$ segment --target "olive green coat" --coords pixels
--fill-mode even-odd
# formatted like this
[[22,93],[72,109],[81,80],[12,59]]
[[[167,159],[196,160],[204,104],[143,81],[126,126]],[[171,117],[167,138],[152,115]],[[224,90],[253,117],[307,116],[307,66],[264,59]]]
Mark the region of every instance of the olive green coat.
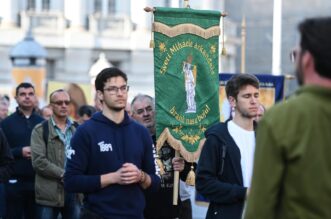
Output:
[[331,219],[331,104],[331,89],[322,88],[315,86],[305,86],[286,102],[277,105],[269,110],[261,121],[258,128],[253,177],[246,210],[245,219]]
[[[32,163],[34,169],[36,173],[35,180],[35,197],[38,204],[54,207],[64,207],[64,188],[63,184],[62,177],[64,173],[65,157],[65,147],[59,136],[57,134],[51,122],[48,123],[49,131],[47,149],[43,138],[43,131],[42,124],[39,124],[33,129],[31,139]],[[72,124],[70,128],[74,134],[75,129],[74,125]]]

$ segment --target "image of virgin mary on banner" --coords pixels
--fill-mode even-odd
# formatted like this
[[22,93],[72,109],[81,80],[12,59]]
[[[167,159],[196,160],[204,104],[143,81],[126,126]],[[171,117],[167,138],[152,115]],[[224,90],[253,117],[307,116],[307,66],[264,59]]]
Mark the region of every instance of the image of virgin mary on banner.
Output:
[[180,153],[187,162],[194,162],[199,157],[202,146],[204,142],[204,133],[207,128],[213,124],[219,122],[219,96],[218,75],[219,41],[220,29],[219,25],[221,13],[217,11],[194,10],[189,8],[155,8],[153,28],[154,36],[154,66],[155,88],[156,110],[156,126],[157,150],[160,150],[164,145],[168,145]]

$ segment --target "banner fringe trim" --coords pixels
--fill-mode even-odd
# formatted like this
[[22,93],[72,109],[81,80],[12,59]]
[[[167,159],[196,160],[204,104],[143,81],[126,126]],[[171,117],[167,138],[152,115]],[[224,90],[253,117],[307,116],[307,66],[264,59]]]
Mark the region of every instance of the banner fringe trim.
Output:
[[200,139],[199,145],[196,151],[195,152],[191,152],[187,151],[181,141],[173,137],[168,128],[165,128],[157,140],[156,145],[157,153],[161,149],[165,142],[167,141],[170,146],[174,149],[178,151],[187,162],[195,162],[199,157],[203,146],[206,139],[204,137],[201,141]]
[[208,39],[214,36],[219,36],[221,32],[220,27],[218,26],[213,26],[206,29],[194,24],[181,24],[171,27],[162,23],[158,22],[154,22],[152,26],[152,31],[161,33],[169,37],[175,37],[179,35],[186,34],[191,34],[199,36],[205,39]]

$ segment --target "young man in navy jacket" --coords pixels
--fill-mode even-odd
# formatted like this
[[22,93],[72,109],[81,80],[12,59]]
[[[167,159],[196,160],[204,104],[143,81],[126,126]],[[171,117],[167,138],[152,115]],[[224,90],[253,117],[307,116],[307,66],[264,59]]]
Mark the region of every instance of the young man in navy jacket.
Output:
[[143,219],[143,211],[145,206],[144,189],[150,189],[157,190],[160,182],[160,178],[156,173],[152,149],[152,140],[147,129],[130,118],[124,109],[126,105],[128,92],[127,77],[122,71],[116,68],[106,68],[99,73],[95,81],[95,85],[98,98],[102,100],[103,108],[102,112],[94,114],[90,120],[79,126],[71,142],[73,152],[71,158],[67,160],[66,170],[64,180],[66,190],[70,192],[77,192],[84,193],[84,206],[82,210],[81,218],[100,218]]

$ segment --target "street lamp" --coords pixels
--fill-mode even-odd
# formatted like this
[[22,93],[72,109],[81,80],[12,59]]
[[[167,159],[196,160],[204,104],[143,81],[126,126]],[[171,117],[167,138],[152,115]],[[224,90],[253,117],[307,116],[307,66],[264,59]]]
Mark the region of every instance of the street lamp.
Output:
[[12,77],[14,81],[14,88],[19,84],[23,82],[28,82],[34,85],[37,97],[41,101],[44,97],[45,90],[46,70],[45,66],[46,62],[47,52],[39,43],[35,41],[33,37],[30,29],[27,33],[23,40],[17,43],[12,49],[10,53],[10,57],[13,66],[12,71]]

